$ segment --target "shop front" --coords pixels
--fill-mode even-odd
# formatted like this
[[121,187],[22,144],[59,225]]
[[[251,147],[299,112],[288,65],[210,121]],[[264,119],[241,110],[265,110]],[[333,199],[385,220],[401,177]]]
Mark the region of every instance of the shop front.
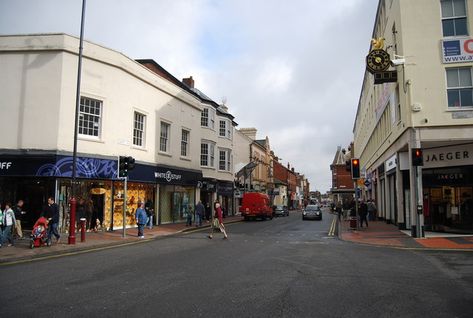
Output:
[[179,168],[159,165],[155,167],[155,181],[158,185],[159,189],[158,212],[158,224],[175,223],[184,222],[188,213],[194,213],[197,191],[197,186],[202,179],[202,174],[200,171],[192,170],[184,170]]
[[234,202],[233,198],[234,192],[234,183],[230,181],[218,181],[217,184],[217,197],[220,203],[223,210],[223,215],[226,216],[230,216],[235,214],[234,209]]
[[[69,201],[72,196],[72,157],[68,156],[52,154],[28,155],[19,155],[0,156],[0,162],[10,162],[8,169],[0,170],[0,200],[14,202],[21,199],[25,202],[24,208],[27,213],[23,221],[26,228],[30,227],[44,210],[49,196],[54,197],[60,209],[60,230],[66,232],[68,228],[70,207]],[[123,226],[124,186],[122,181],[116,179],[117,173],[117,161],[102,158],[78,157],[75,190],[75,197],[77,198],[79,215],[87,219],[87,230],[107,230]],[[136,226],[134,215],[140,201],[154,198],[156,191],[152,170],[147,166],[137,164],[129,179],[128,186],[126,208],[126,226]]]
[[203,204],[205,208],[205,214],[206,212],[205,218],[209,221],[213,212],[213,205],[217,197],[216,190],[217,192],[217,181],[216,179],[208,178],[203,178],[203,179],[199,186],[200,186],[200,199]]
[[460,233],[473,233],[473,143],[461,145],[424,149],[423,184],[423,192],[424,222],[426,230],[451,232]]

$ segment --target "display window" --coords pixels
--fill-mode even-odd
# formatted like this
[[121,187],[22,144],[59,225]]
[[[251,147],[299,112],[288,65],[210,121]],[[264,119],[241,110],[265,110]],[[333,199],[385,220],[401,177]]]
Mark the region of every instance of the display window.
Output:
[[192,214],[194,210],[195,194],[195,187],[175,186],[171,186],[167,185],[160,188],[160,202],[159,204],[161,216],[161,223],[176,223],[185,221],[188,213]]

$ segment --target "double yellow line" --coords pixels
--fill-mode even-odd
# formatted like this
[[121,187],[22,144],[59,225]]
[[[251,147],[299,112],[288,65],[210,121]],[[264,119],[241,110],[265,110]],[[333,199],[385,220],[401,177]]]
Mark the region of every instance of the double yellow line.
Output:
[[338,218],[334,217],[331,224],[328,234],[328,236],[335,236],[336,225],[337,219]]

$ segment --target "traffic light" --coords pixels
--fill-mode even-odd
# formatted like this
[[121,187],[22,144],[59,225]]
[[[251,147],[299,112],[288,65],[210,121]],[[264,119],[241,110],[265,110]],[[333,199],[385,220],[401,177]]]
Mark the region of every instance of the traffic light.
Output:
[[128,175],[128,171],[132,170],[135,166],[135,160],[133,157],[129,156],[120,156],[119,159],[119,177],[127,177]]
[[359,179],[360,177],[360,164],[359,159],[351,159],[351,169],[352,179]]
[[411,152],[412,158],[412,165],[415,166],[423,166],[423,152],[421,148],[412,148]]

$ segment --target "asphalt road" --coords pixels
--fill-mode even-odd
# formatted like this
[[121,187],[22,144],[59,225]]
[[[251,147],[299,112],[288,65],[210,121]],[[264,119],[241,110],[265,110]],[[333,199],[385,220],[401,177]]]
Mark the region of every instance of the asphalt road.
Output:
[[300,212],[293,212],[291,216],[265,221],[245,222],[228,225],[229,240],[223,240],[221,234],[216,234],[213,240],[208,239],[205,232],[195,232],[113,249],[11,266],[0,267],[0,316],[5,317],[288,317],[473,317],[473,254],[457,252],[430,252],[371,247],[345,242],[327,236],[333,215],[324,212],[324,221],[302,221]]

